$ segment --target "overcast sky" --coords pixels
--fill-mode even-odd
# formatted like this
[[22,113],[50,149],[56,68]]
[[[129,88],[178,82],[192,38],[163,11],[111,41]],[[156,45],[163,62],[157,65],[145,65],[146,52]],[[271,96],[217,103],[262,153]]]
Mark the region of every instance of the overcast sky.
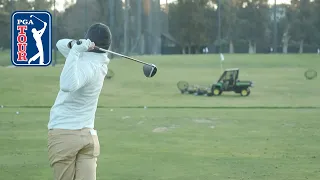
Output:
[[[291,1],[289,0],[277,0],[277,4],[288,3]],[[165,4],[166,2],[166,0],[160,0],[161,3]],[[176,0],[167,0],[168,3],[175,1]],[[274,2],[274,0],[268,0],[270,1],[268,2],[273,4]]]
[[[62,10],[65,8],[63,7],[64,3],[62,3],[66,0],[56,0],[56,5],[58,10]],[[288,3],[290,3],[291,0],[277,0],[277,4]],[[160,3],[165,4],[166,2],[166,0],[160,0]],[[168,3],[176,1],[177,0],[167,0]],[[269,3],[272,4],[274,3],[274,0],[269,0]]]

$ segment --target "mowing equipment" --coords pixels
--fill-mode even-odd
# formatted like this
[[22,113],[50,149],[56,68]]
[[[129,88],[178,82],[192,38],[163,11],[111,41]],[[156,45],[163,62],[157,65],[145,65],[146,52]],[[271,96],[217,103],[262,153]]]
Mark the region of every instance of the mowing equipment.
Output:
[[185,81],[179,81],[177,84],[178,89],[179,89],[182,94],[189,94],[210,96],[211,87],[210,86],[208,87],[197,85],[189,85],[189,83]]
[[236,93],[238,93],[242,96],[249,96],[251,91],[250,88],[253,87],[253,82],[251,81],[241,81],[237,78],[239,78],[239,68],[234,68],[230,69],[226,69],[219,79],[216,83],[212,85],[211,90],[213,96],[217,96],[221,95],[224,91],[229,92],[227,91],[232,91]]
[[304,76],[305,76],[307,80],[311,80],[317,77],[317,71],[316,71],[313,69],[309,69],[305,71]]
[[188,82],[184,81],[179,81],[177,84],[178,88],[182,94],[186,94],[184,93],[197,95],[214,96],[220,96],[225,90],[225,92],[232,91],[236,93],[238,93],[242,96],[249,96],[251,92],[250,88],[254,86],[252,81],[241,81],[237,78],[239,78],[239,68],[233,68],[231,69],[226,69],[217,82],[213,84],[208,87],[196,85],[189,85]]

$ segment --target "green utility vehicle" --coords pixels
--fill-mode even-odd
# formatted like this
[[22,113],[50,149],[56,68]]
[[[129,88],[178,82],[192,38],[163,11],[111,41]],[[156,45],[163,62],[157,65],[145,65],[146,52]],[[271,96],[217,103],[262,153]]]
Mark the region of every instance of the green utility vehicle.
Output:
[[226,69],[219,79],[216,83],[212,85],[210,95],[217,96],[221,95],[224,91],[232,91],[236,93],[238,93],[242,96],[249,96],[251,91],[250,88],[253,87],[253,82],[251,81],[241,81],[237,78],[239,78],[239,68],[233,68],[231,69]]

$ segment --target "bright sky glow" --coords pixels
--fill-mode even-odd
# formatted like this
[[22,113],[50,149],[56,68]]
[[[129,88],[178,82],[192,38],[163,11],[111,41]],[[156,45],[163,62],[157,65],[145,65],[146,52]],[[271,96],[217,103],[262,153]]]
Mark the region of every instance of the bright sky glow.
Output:
[[[63,11],[65,7],[64,6],[64,2],[67,1],[71,1],[69,0],[56,0],[56,6],[59,11]],[[277,2],[277,4],[290,3],[291,0],[276,0]],[[161,5],[162,4],[165,4],[166,2],[167,1],[168,3],[176,1],[176,0],[160,0]],[[269,0],[270,5],[271,4],[274,4],[274,0]]]
[[[288,3],[286,4],[290,3],[290,0],[277,0],[277,4],[279,4]],[[166,0],[160,0],[161,5],[162,4],[165,4],[166,2]],[[274,4],[274,0],[269,0],[270,5],[271,4]],[[177,0],[167,0],[168,3],[176,1]]]

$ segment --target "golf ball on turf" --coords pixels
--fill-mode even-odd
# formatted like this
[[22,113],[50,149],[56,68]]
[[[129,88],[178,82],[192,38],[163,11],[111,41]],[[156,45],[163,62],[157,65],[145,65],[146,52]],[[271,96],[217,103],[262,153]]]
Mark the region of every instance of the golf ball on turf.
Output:
[[19,114],[18,110],[16,113],[17,114]]

